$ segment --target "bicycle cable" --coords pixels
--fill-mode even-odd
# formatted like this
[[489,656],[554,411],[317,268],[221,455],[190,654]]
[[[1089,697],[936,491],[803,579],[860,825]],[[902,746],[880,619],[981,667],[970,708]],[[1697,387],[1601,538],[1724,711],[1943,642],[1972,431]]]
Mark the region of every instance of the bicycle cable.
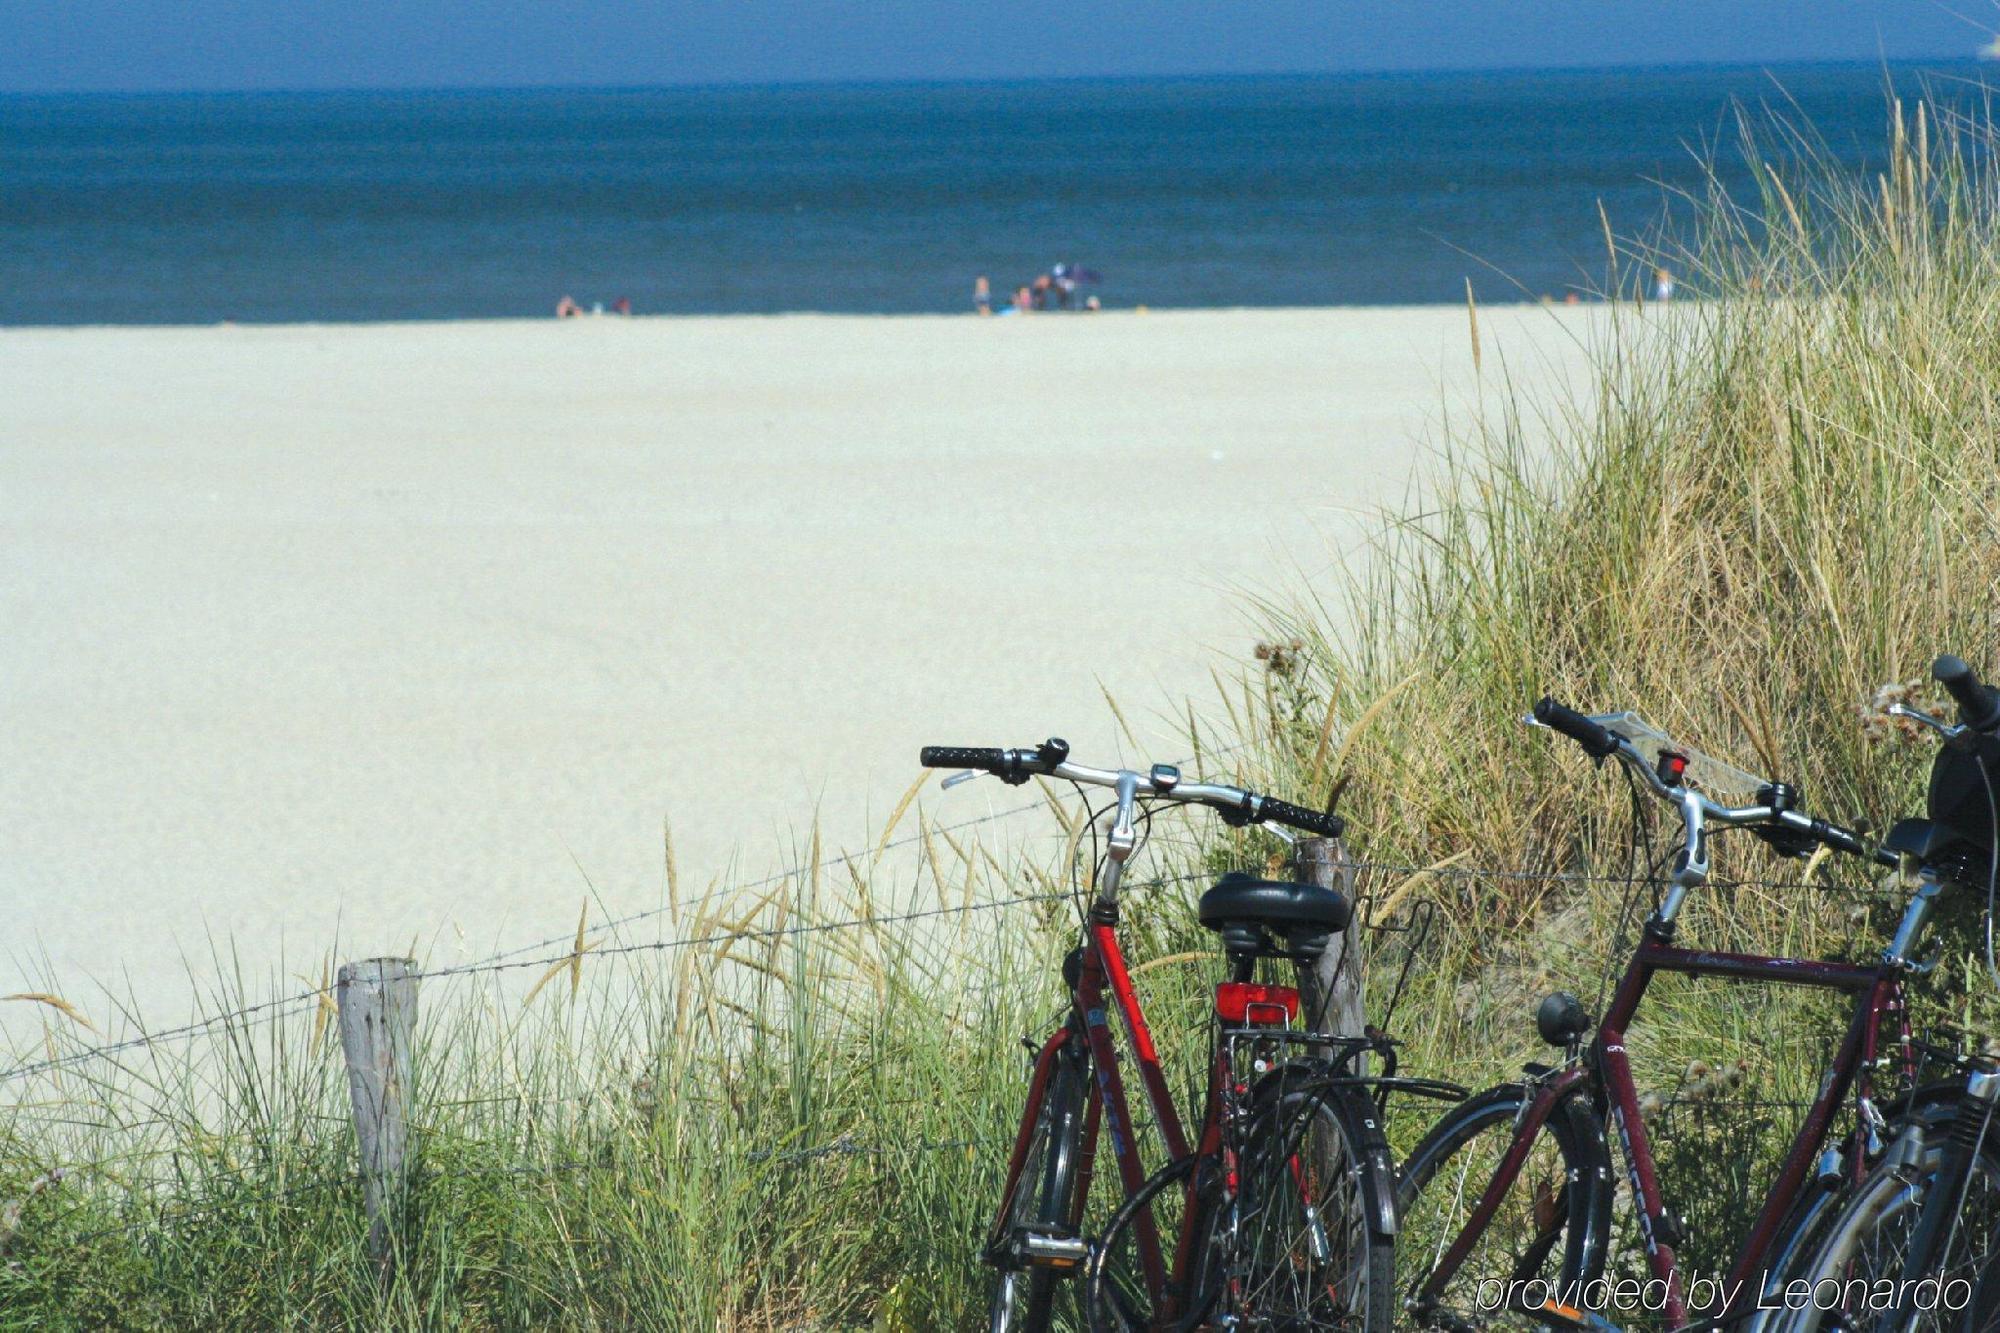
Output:
[[[1090,798],[1081,784],[1072,779],[1070,784],[1078,796],[1091,843],[1090,864],[1092,868],[1092,879],[1096,878],[1100,857],[1097,823],[1104,813],[1115,806],[1115,801],[1100,808],[1093,808]],[[1069,858],[1068,872],[1070,883],[1072,905],[1077,915],[1079,930],[1087,933],[1089,928],[1085,888],[1082,877],[1080,861],[1074,849]]]
[[[1104,816],[1117,808],[1115,799],[1093,809],[1081,783],[1071,780],[1070,784],[1076,792],[1083,807],[1091,843],[1090,865],[1093,869],[1093,882],[1100,882],[1107,856],[1099,841],[1098,825]],[[1127,860],[1136,859],[1148,843],[1152,835],[1151,824],[1160,807],[1140,802],[1136,807],[1134,847]],[[1072,855],[1069,868],[1072,902],[1077,913],[1079,928],[1088,931],[1088,914],[1085,891],[1080,874],[1081,859]]]
[[[1636,780],[1628,767],[1620,764],[1620,770],[1627,784],[1630,807],[1630,831],[1628,835],[1627,872],[1612,952],[1605,959],[1593,1016],[1601,1019],[1617,965],[1616,960],[1625,954],[1632,907],[1640,884],[1643,864],[1643,881],[1650,884],[1656,879],[1662,860],[1654,852],[1650,825],[1643,812],[1650,807],[1642,799]],[[1638,854],[1642,841],[1645,849],[1643,862]]]

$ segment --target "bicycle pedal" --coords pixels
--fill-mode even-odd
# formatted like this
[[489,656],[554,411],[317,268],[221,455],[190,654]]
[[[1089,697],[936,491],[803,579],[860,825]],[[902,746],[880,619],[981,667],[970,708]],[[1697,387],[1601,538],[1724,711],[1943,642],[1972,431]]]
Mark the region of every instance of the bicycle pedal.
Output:
[[1024,1265],[1063,1271],[1072,1271],[1080,1267],[1088,1259],[1090,1247],[1087,1241],[1079,1237],[1025,1231],[1021,1234],[1018,1250]]

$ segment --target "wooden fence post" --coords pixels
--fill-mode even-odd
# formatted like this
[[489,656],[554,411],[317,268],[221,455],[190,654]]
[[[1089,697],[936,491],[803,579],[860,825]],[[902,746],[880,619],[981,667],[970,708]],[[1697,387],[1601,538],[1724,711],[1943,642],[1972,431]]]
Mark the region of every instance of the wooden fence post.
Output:
[[[1338,1035],[1360,1037],[1365,1029],[1363,954],[1358,934],[1364,928],[1358,910],[1347,931],[1335,936],[1314,969],[1314,998],[1323,1011],[1306,1016],[1324,1030]],[[1295,872],[1301,880],[1341,891],[1351,904],[1355,904],[1355,871],[1342,842],[1336,839],[1301,838],[1294,848]]]
[[337,1001],[369,1228],[366,1245],[380,1277],[385,1283],[392,1272],[394,1248],[392,1240],[405,1196],[409,1144],[406,1108],[412,1084],[413,1032],[417,1015],[418,974],[414,959],[379,958],[343,965],[338,972]]

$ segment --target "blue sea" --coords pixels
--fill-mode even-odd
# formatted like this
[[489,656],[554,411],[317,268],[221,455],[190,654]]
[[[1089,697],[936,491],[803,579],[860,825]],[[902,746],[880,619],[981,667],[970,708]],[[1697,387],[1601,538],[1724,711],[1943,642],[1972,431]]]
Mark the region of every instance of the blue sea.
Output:
[[688,89],[0,97],[0,324],[353,321],[549,315],[564,294],[587,305],[629,298],[638,312],[965,312],[977,273],[1002,293],[1063,261],[1092,269],[1106,306],[1276,306],[1460,301],[1468,277],[1489,301],[1592,287],[1604,273],[1599,201],[1622,232],[1640,232],[1660,218],[1667,186],[1694,184],[1703,145],[1734,146],[1733,105],[1771,104],[1814,126],[1835,154],[1863,170],[1884,142],[1888,83],[1911,97],[1930,79],[1963,94],[1976,65],[1883,68],[1875,65],[1029,83]]

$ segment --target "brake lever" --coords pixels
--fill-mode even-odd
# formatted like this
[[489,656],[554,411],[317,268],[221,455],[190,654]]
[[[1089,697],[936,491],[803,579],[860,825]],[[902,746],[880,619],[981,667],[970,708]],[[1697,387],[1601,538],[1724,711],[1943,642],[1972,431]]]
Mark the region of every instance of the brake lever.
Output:
[[1747,831],[1780,855],[1792,858],[1808,858],[1822,845],[1805,833],[1776,824],[1754,824],[1747,827]]
[[1906,718],[1935,731],[1947,742],[1955,741],[1969,729],[1963,724],[1948,724],[1927,713],[1900,702],[1889,704],[1885,711],[1888,716]]
[[980,770],[972,769],[961,771],[950,775],[941,780],[940,785],[942,789],[948,790],[956,786],[983,776],[989,776]]

